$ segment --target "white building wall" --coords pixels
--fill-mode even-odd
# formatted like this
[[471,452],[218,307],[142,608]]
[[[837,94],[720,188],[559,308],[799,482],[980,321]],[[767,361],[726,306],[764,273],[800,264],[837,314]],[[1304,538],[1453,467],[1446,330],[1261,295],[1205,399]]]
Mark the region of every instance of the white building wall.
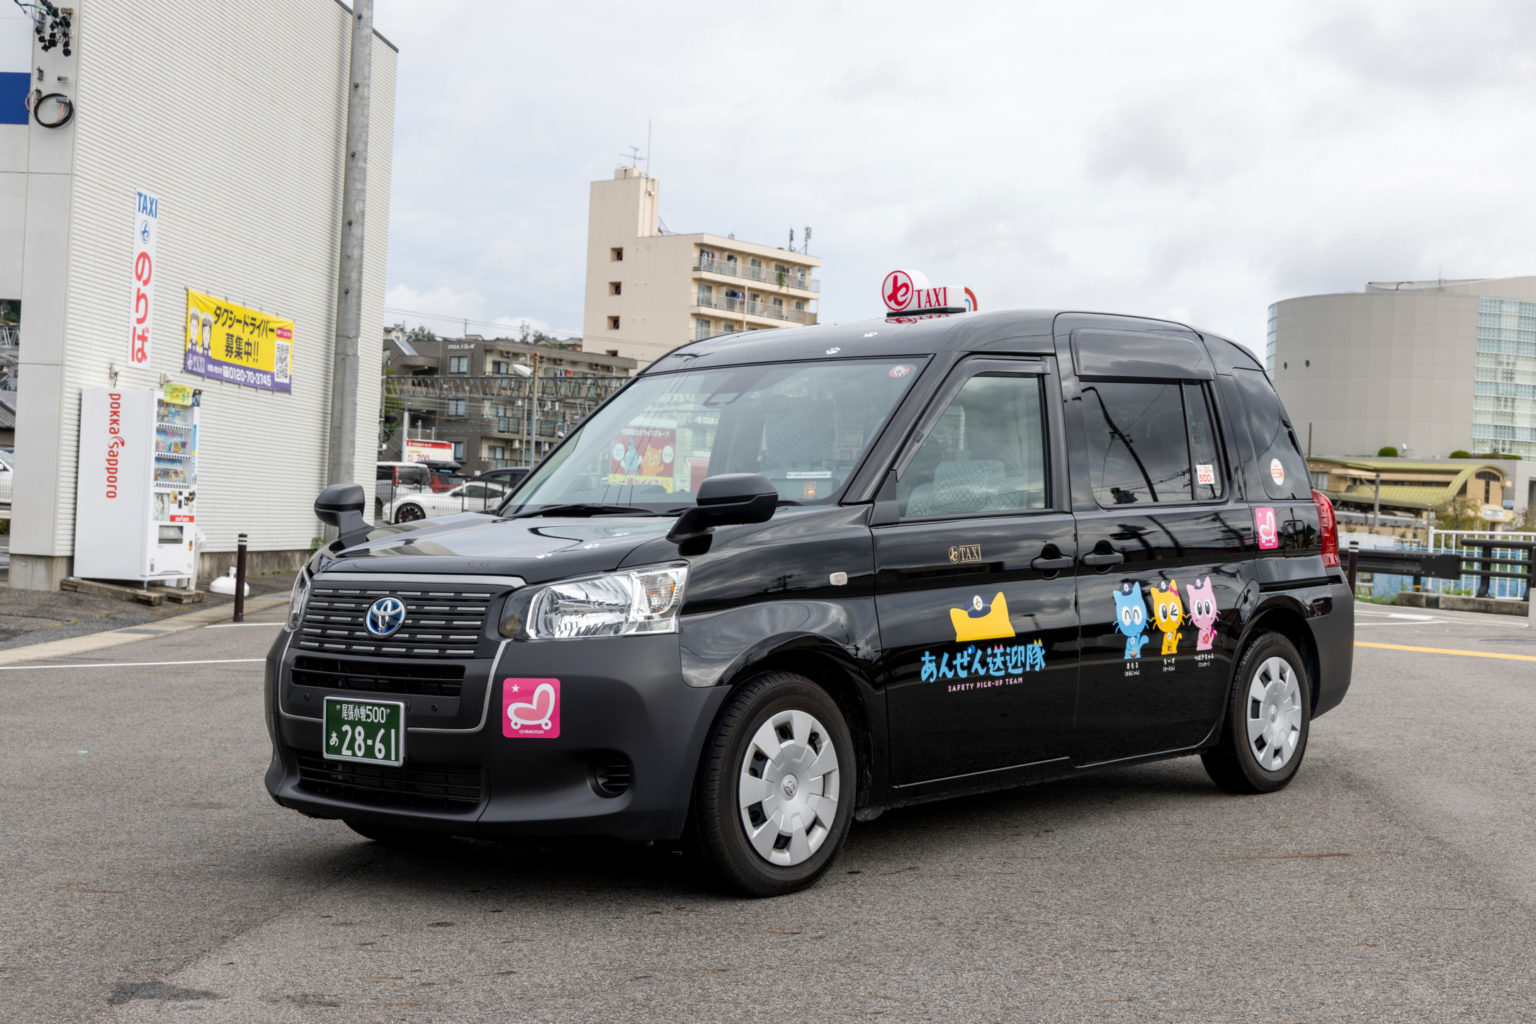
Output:
[[[290,0],[257,4],[209,4],[196,0],[76,0],[78,74],[74,125],[51,133],[32,125],[29,184],[17,484],[50,496],[45,517],[17,511],[12,555],[64,556],[72,553],[80,388],[111,384],[126,388],[158,387],[163,378],[203,389],[199,452],[198,517],[210,551],[233,551],[236,532],[247,532],[254,551],[304,549],[320,531],[311,502],[324,483],[335,312],[350,31],[350,12],[332,0]],[[185,374],[181,367],[187,287],[295,321],[292,391],[276,394]],[[387,246],[396,53],[377,35],[373,43],[363,307],[358,365],[379,366]],[[147,368],[127,367],[134,196],[141,188],[160,198],[151,359]],[[360,388],[354,478],[369,488],[376,445],[377,388]],[[39,137],[51,147],[72,140],[74,157],[37,153]],[[56,183],[40,173],[46,157],[63,166]],[[55,276],[59,244],[64,248],[62,281]],[[35,274],[48,274],[50,287],[31,286]]]

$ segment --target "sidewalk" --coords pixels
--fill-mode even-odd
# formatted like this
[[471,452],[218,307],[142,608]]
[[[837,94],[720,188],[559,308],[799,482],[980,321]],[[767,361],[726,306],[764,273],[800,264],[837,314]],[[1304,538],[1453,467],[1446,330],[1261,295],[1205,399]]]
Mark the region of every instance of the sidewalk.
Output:
[[[19,659],[4,656],[5,651],[111,631],[116,632],[137,627],[145,629],[144,636],[181,627],[172,625],[184,619],[196,625],[232,619],[234,597],[205,593],[202,603],[186,606],[167,604],[152,608],[129,601],[74,592],[12,591],[0,570],[0,662]],[[246,606],[247,613],[285,602],[293,584],[293,573],[250,577]]]

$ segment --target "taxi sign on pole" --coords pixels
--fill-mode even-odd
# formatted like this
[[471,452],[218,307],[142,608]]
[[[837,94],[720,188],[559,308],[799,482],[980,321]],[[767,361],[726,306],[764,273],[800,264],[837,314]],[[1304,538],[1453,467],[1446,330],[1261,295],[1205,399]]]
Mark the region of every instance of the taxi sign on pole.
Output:
[[150,360],[151,318],[155,271],[157,225],[158,221],[158,197],[140,190],[135,196],[132,272],[133,279],[128,362],[138,366],[146,365]]

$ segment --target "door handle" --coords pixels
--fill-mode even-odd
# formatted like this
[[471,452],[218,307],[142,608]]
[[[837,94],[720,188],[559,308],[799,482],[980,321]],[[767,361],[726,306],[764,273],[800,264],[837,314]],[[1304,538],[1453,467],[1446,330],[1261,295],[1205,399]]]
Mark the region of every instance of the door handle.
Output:
[[1038,572],[1045,573],[1059,572],[1072,566],[1074,559],[1070,556],[1049,557],[1042,555],[1032,559],[1031,567]]
[[1124,554],[1118,551],[1111,550],[1106,552],[1092,552],[1081,557],[1080,561],[1085,565],[1097,569],[1101,569],[1124,562],[1125,558]]

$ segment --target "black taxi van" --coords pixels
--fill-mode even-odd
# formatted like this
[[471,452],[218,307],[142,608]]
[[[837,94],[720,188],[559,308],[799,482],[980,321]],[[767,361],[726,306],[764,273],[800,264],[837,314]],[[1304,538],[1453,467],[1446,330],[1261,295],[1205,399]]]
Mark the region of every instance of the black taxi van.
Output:
[[1303,761],[1310,720],[1339,704],[1350,684],[1354,612],[1329,501],[1315,490],[1282,404],[1259,364],[1239,345],[1171,322],[1078,312],[992,312],[914,316],[726,336],[677,348],[623,387],[562,442],[500,508],[377,528],[364,523],[357,487],[326,490],[315,509],[341,532],[303,570],[266,669],[266,711],[274,749],[265,784],[278,803],[389,843],[439,835],[580,834],[690,842],[728,888],[765,896],[804,888],[826,871],[854,820],[920,801],[1068,776],[1095,768],[1198,753],[1218,787],[1256,794],[1285,787]]

